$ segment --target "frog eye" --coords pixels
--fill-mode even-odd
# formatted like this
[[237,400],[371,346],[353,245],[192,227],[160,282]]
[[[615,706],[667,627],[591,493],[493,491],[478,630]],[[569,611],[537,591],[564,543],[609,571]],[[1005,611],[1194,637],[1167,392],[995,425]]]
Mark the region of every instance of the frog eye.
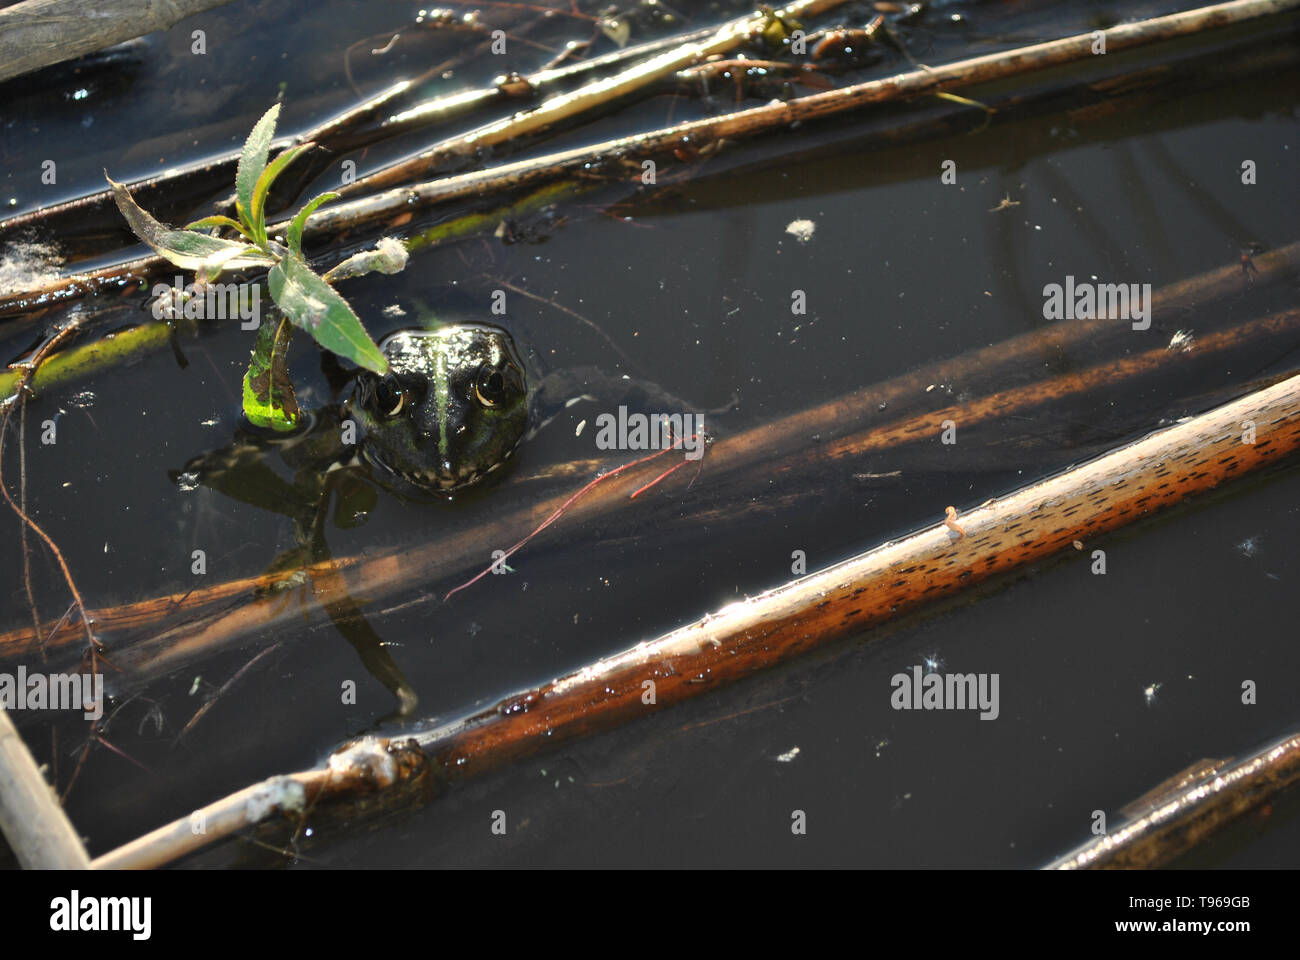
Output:
[[375,408],[384,418],[389,419],[396,417],[403,411],[406,401],[406,394],[401,385],[395,378],[390,375],[375,383],[373,394]]
[[507,363],[499,369],[486,364],[481,366],[475,376],[473,386],[474,394],[479,403],[491,409],[505,400],[511,387],[517,386],[519,382],[518,371],[512,364]]
[[505,390],[505,380],[500,371],[485,365],[477,372],[474,381],[474,393],[479,403],[486,407],[494,407],[504,398]]

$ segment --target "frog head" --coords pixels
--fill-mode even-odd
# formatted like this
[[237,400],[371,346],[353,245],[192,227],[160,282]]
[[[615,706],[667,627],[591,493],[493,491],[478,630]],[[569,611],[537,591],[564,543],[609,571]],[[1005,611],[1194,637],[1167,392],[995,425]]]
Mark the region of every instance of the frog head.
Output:
[[374,467],[424,491],[447,492],[470,486],[502,466],[508,460],[528,427],[528,384],[522,363],[508,332],[489,324],[456,323],[429,329],[407,329],[389,335],[379,346],[389,361],[389,372],[384,376],[362,371],[345,411],[357,424],[360,455]]

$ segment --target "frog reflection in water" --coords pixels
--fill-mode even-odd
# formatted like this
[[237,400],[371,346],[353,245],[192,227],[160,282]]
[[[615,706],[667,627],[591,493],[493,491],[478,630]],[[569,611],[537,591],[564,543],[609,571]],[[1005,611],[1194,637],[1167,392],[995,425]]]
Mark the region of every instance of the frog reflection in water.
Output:
[[[452,494],[500,474],[523,439],[546,423],[576,395],[628,402],[655,399],[685,408],[654,385],[604,375],[590,368],[531,379],[508,332],[496,326],[479,323],[447,323],[436,327],[400,330],[379,344],[390,364],[386,375],[357,371],[352,393],[342,405],[316,411],[310,430],[285,440],[246,435],[232,447],[191,460],[184,472],[230,497],[293,518],[298,545],[275,560],[270,572],[285,574],[273,590],[304,583],[303,569],[311,566],[316,595],[339,630],[353,644],[368,670],[396,696],[399,716],[410,715],[417,697],[381,640],[347,592],[340,574],[333,569],[324,533],[330,500],[335,500],[334,521],[340,527],[356,526],[378,502],[377,484],[407,498],[428,499]],[[267,463],[266,447],[274,445],[296,473],[290,483]],[[349,422],[355,426],[354,443],[347,443]]]

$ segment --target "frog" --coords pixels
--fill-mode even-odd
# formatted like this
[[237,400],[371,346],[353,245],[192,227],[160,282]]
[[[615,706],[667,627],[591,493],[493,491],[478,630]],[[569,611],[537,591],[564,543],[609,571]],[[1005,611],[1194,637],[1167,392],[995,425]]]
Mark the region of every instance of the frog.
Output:
[[[582,400],[681,410],[690,408],[655,384],[587,366],[542,373],[536,361],[528,363],[509,332],[495,323],[426,317],[416,325],[394,331],[378,342],[389,369],[383,375],[362,369],[346,371],[328,354],[322,354],[322,364],[334,394],[352,387],[341,403],[328,403],[309,413],[307,427],[288,438],[241,426],[232,446],[191,459],[182,471],[171,471],[175,482],[199,483],[243,502],[293,518],[297,545],[276,558],[268,572],[275,575],[272,590],[290,590],[303,584],[304,569],[332,579],[329,590],[316,589],[328,615],[360,655],[369,672],[392,692],[398,709],[384,720],[409,718],[418,700],[387,648],[335,575],[327,574],[332,558],[324,534],[332,500],[334,525],[343,529],[363,523],[383,490],[406,501],[451,499],[501,478],[521,445],[546,427],[559,412]],[[294,472],[288,481],[267,460],[273,449]]]
[[528,431],[530,421],[529,380],[524,363],[509,333],[498,325],[473,322],[458,322],[400,330],[385,338],[379,348],[388,361],[389,373],[359,372],[353,395],[343,404],[343,416],[356,424],[358,456],[386,486],[407,493],[453,493],[476,485],[505,466]]

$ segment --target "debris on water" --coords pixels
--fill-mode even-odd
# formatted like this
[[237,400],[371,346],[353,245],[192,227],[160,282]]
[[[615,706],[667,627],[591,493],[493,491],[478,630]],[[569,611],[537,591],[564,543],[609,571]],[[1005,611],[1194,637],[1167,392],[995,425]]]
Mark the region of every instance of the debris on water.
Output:
[[587,419],[582,419],[577,425],[575,431],[575,437],[580,437],[587,423]]
[[177,475],[175,481],[178,488],[181,492],[192,492],[200,486],[200,475],[196,472],[184,472]]
[[812,238],[816,228],[814,221],[806,219],[797,219],[789,223],[786,227],[785,232],[793,236],[801,243],[808,243]]
[[1156,702],[1158,691],[1164,685],[1159,682],[1155,682],[1144,688],[1143,693],[1144,699],[1148,707],[1152,706]]
[[1259,539],[1256,535],[1247,538],[1235,546],[1246,558],[1253,558],[1258,552],[1258,545]]
[[1194,345],[1194,338],[1192,334],[1180,329],[1173,336],[1167,346],[1167,350],[1175,350],[1183,352],[1190,351]]
[[8,245],[0,254],[0,294],[36,288],[58,279],[60,274],[59,269],[62,259],[53,245],[31,241],[19,240]]
[[599,21],[597,24],[603,34],[620,48],[625,47],[631,36],[631,26],[628,20],[610,17]]
[[801,751],[798,746],[793,746],[790,750],[780,754],[775,758],[777,762],[786,763],[792,762],[800,753]]

